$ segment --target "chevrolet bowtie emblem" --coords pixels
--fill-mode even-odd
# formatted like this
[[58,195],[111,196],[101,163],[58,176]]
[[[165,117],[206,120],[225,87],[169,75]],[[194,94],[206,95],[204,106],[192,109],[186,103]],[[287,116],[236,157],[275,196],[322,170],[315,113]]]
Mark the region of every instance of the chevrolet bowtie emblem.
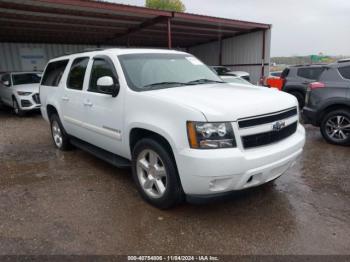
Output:
[[273,131],[277,131],[277,132],[283,129],[284,127],[285,129],[286,123],[283,121],[278,121],[272,125],[274,126],[272,127]]

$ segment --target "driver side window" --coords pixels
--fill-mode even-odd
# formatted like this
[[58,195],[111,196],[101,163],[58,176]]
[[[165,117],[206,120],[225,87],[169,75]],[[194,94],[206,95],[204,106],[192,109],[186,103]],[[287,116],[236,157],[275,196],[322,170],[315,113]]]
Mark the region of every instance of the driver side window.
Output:
[[92,67],[89,86],[88,91],[92,92],[101,93],[103,93],[98,90],[97,83],[98,79],[102,77],[109,76],[113,78],[115,84],[116,82],[117,84],[117,79],[111,64],[109,63],[105,60],[101,58],[97,58],[96,60],[95,58]]

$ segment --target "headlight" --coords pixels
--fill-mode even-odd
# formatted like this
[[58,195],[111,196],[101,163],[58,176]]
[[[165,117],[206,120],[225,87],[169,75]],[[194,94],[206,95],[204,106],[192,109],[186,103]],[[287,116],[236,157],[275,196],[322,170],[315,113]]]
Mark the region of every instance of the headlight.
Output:
[[33,93],[29,92],[25,92],[19,91],[16,93],[20,96],[27,96]]
[[191,148],[200,149],[208,149],[229,148],[236,147],[236,143],[231,123],[227,122],[218,123],[214,122],[213,123],[205,122],[192,122],[188,121],[187,124],[188,137]]

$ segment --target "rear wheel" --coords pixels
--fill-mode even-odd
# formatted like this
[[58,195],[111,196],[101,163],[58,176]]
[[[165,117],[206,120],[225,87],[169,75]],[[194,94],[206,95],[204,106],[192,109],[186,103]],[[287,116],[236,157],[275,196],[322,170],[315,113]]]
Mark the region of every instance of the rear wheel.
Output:
[[57,114],[53,114],[50,118],[51,130],[51,132],[53,140],[54,143],[57,148],[64,151],[70,149],[69,137],[65,131]]
[[323,117],[321,124],[321,132],[324,138],[330,143],[338,145],[350,145],[350,111],[346,109],[343,110],[337,110],[330,112]]
[[175,163],[170,154],[160,143],[152,139],[147,138],[139,141],[135,146],[133,150],[132,170],[134,180],[141,195],[147,202],[159,208],[165,209],[170,208],[181,202],[183,198],[183,194]]

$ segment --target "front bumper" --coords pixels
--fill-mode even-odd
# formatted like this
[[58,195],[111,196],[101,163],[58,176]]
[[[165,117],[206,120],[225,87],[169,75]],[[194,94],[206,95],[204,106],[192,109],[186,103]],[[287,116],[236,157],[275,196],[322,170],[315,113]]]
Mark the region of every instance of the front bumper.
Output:
[[20,107],[21,110],[23,111],[40,110],[41,105],[39,101],[34,99],[34,96],[39,94],[33,94],[35,95],[21,96],[17,95],[16,98]]
[[305,141],[305,128],[299,124],[296,133],[284,140],[274,144],[257,148],[245,150],[240,148],[228,149],[204,150],[185,149],[176,154],[176,159],[180,177],[185,194],[193,197],[203,195],[207,196],[211,194],[214,198],[217,194],[233,191],[240,190],[264,184],[280,176],[288,170],[295,162],[297,158],[302,152]]

